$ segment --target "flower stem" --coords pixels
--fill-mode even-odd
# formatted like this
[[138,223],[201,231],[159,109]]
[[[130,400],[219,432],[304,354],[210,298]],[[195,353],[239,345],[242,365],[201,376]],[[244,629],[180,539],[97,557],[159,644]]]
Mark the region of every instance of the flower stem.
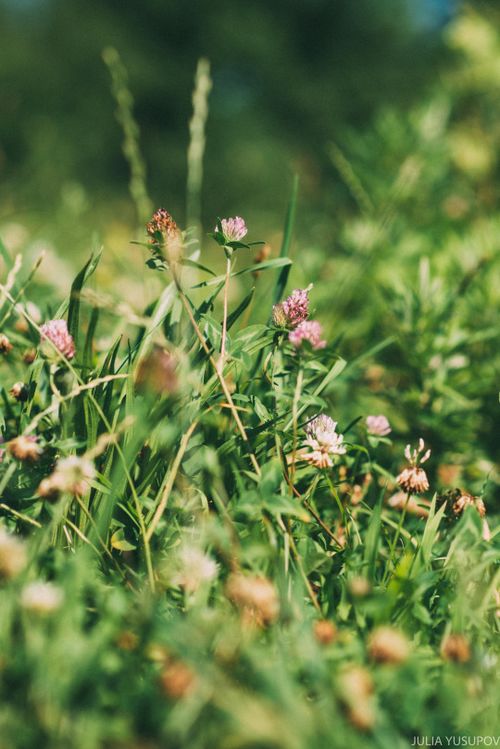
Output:
[[226,262],[226,268],[223,303],[223,316],[221,340],[221,345],[220,358],[218,363],[221,373],[224,366],[226,349],[227,329],[228,303],[228,295],[231,267],[231,259],[229,255],[227,255]]
[[211,353],[206,341],[194,317],[188,300],[178,280],[174,278],[180,298],[188,317],[202,347],[215,371],[241,437],[249,449],[249,458],[257,475],[261,476],[261,469],[255,455],[251,450],[248,436],[239,415],[226,382],[218,365]]
[[[411,492],[408,492],[404,506],[400,516],[399,522],[396,531],[394,538],[389,550],[389,561],[395,570],[395,553],[398,542],[401,535],[402,528],[406,517],[408,505],[410,501],[411,497]],[[387,576],[386,580],[388,581],[391,574],[391,572],[388,568],[387,572]]]

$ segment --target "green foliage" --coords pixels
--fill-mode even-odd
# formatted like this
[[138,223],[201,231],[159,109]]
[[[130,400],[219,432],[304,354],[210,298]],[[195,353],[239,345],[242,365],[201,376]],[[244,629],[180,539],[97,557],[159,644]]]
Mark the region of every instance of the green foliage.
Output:
[[[293,185],[279,251],[256,241],[252,222],[244,242],[225,243],[220,219],[210,218],[212,249],[190,229],[123,244],[115,257],[107,246],[79,260],[75,280],[60,278],[61,270],[0,243],[0,742],[1,749],[143,749],[157,747],[284,749],[409,746],[416,737],[494,736],[497,732],[499,575],[498,570],[498,288],[497,217],[492,199],[499,134],[495,128],[498,33],[486,19],[468,10],[445,32],[456,63],[423,104],[404,116],[395,109],[380,111],[372,129],[348,133],[328,151],[354,205],[332,220],[319,210],[302,218],[297,179]],[[309,317],[322,322],[326,347],[295,346],[288,333],[298,322],[272,311],[294,286],[309,287]],[[140,212],[144,212],[146,190],[124,71],[109,52],[133,176],[132,191]],[[401,493],[405,446],[422,438],[432,454],[423,465],[430,487]],[[51,319],[66,320],[68,332],[50,343],[40,326]],[[368,429],[367,415],[386,414],[393,431]],[[314,421],[322,413],[338,423]],[[335,228],[328,248],[325,227]]]

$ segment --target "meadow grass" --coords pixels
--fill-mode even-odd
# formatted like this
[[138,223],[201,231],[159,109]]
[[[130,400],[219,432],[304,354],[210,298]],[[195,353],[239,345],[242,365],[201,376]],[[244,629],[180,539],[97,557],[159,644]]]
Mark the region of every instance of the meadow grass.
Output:
[[[210,256],[200,242],[200,196],[209,71],[203,62],[197,71],[187,203],[194,226],[184,231],[164,209],[146,216],[150,206],[124,74],[115,53],[108,51],[141,230],[127,251],[146,258],[140,281],[155,278],[154,292],[142,309],[135,298],[119,297],[97,281],[101,252],[93,252],[61,299],[39,276],[39,268],[0,243],[2,282],[0,286],[0,696],[0,749],[252,748],[405,747],[419,740],[488,740],[498,732],[498,534],[494,504],[498,497],[498,325],[493,242],[496,217],[468,222],[460,235],[452,219],[437,219],[429,200],[425,215],[433,229],[414,234],[414,202],[436,177],[433,156],[447,137],[441,110],[415,115],[410,141],[419,143],[392,183],[368,192],[341,149],[332,145],[331,157],[359,203],[362,215],[344,226],[336,257],[292,245],[298,189],[295,181],[278,250],[262,244],[242,218],[213,218]],[[442,155],[440,180],[449,179],[450,164]],[[443,252],[431,254],[439,230]]]

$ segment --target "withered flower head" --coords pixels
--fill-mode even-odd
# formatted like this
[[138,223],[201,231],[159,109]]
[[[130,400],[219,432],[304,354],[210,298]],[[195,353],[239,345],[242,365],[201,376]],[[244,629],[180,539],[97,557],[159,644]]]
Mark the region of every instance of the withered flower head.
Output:
[[175,236],[178,232],[178,227],[175,221],[169,212],[163,208],[159,208],[153,213],[152,217],[146,226],[146,231],[148,235],[150,242],[158,244],[164,243],[170,238]]
[[160,683],[163,691],[171,700],[178,700],[183,698],[192,692],[196,685],[197,679],[195,672],[188,666],[180,660],[173,660],[166,665],[161,674],[160,679]]
[[36,356],[36,350],[34,349],[29,349],[24,352],[23,357],[23,362],[28,365],[32,364],[35,360]]
[[13,346],[8,337],[4,334],[0,334],[0,354],[6,354],[10,352],[12,350]]
[[327,645],[331,643],[336,639],[337,633],[337,629],[333,623],[327,620],[318,620],[314,622],[314,635],[316,639],[319,643],[323,645]]
[[26,386],[23,382],[16,382],[12,387],[9,392],[16,401],[25,402],[28,398],[28,390]]
[[95,478],[96,472],[93,462],[85,457],[73,455],[58,460],[54,472],[47,478],[41,482],[38,488],[38,495],[44,498],[52,499],[56,497],[61,493],[67,493],[82,497],[89,488],[91,481]]
[[444,660],[451,661],[458,663],[465,663],[469,661],[471,657],[471,652],[469,643],[463,635],[459,634],[450,634],[445,636],[441,644],[440,654]]
[[471,495],[470,493],[462,492],[456,499],[453,505],[452,509],[455,516],[460,516],[467,507],[473,507],[477,511],[481,518],[484,518],[486,514],[486,508],[484,502],[480,497]]
[[375,661],[382,663],[398,664],[407,660],[410,653],[410,646],[406,637],[401,631],[389,626],[381,626],[374,630],[370,636],[368,643],[368,652],[370,657]]
[[373,694],[374,689],[372,679],[368,671],[364,668],[360,666],[351,666],[344,670],[340,677],[339,683],[340,689],[340,697],[346,709],[348,719],[356,728],[362,731],[369,731],[374,725],[376,718]]
[[272,582],[263,577],[236,573],[229,577],[226,590],[228,597],[253,620],[260,624],[269,624],[276,620],[279,614],[279,603],[277,594]]
[[31,435],[19,435],[8,443],[7,448],[13,457],[21,461],[37,461],[43,452],[43,450],[38,443],[38,437]]
[[421,468],[421,464],[427,461],[431,453],[430,448],[423,454],[425,447],[423,439],[420,438],[418,447],[412,451],[410,445],[406,445],[405,456],[409,465],[402,470],[396,479],[398,484],[403,490],[409,494],[419,494],[429,489],[429,484],[425,470]]
[[0,578],[9,579],[15,577],[24,569],[27,560],[26,557],[25,545],[20,539],[10,534],[0,527]]

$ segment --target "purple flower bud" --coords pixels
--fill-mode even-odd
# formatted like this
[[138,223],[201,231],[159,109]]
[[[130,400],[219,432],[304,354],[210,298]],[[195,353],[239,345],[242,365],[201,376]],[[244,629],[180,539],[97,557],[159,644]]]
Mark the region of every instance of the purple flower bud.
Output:
[[294,329],[289,334],[289,342],[296,348],[300,348],[303,344],[305,340],[314,350],[323,349],[326,345],[326,340],[322,339],[322,327],[320,323],[314,320],[310,321],[307,320],[302,322]]
[[[222,219],[220,222],[221,231],[226,243],[237,242],[241,241],[246,235],[248,230],[245,222],[243,218],[237,216],[233,218]],[[218,232],[218,227],[216,227],[214,231]]]

